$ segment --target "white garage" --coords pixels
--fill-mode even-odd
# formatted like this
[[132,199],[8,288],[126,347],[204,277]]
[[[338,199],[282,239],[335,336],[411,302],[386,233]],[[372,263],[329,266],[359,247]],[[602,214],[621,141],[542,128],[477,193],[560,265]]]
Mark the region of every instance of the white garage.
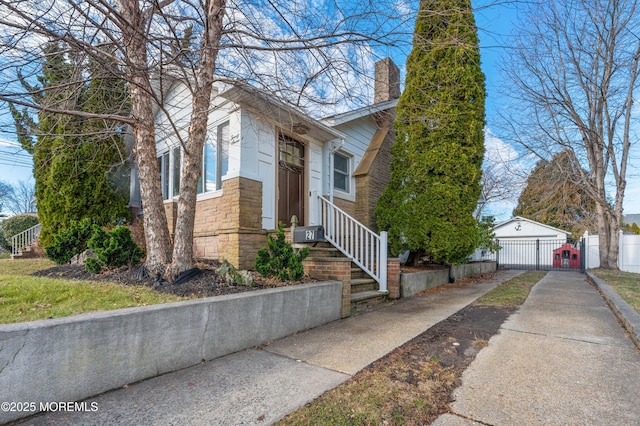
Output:
[[501,249],[498,253],[494,255],[499,267],[515,269],[529,269],[540,270],[563,269],[557,259],[554,266],[554,255],[558,254],[558,249],[567,243],[572,233],[519,216],[494,225],[493,231],[497,242]]

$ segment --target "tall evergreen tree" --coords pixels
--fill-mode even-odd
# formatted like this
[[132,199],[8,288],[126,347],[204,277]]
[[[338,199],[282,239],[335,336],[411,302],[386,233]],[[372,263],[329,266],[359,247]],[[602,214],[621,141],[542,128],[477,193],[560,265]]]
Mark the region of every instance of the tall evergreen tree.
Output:
[[477,32],[474,18],[469,0],[432,0],[421,2],[414,33],[413,48],[407,60],[405,88],[399,100],[395,125],[397,133],[396,141],[392,150],[391,181],[379,201],[376,210],[379,229],[388,230],[392,251],[396,253],[408,249],[415,253],[424,254],[439,263],[462,263],[478,244],[479,234],[473,214],[480,195],[481,166],[484,152],[484,109],[485,95],[484,76],[481,70]]
[[526,186],[520,196],[513,214],[531,219],[552,226],[572,232],[573,238],[579,238],[587,230],[591,232],[597,232],[597,219],[596,204],[587,194],[584,188],[579,182],[580,172],[576,171],[580,165],[570,151],[564,151],[555,155],[551,161],[540,160],[528,177]]
[[[21,144],[33,154],[38,214],[42,227],[40,242],[46,246],[52,241],[53,235],[67,228],[71,222],[87,218],[100,225],[105,225],[128,216],[125,193],[117,190],[112,179],[114,166],[124,163],[124,144],[120,133],[114,124],[101,120],[85,120],[72,116],[49,112],[47,108],[93,112],[114,112],[126,107],[126,89],[121,81],[110,76],[109,72],[102,67],[68,58],[62,43],[49,43],[43,49],[42,73],[38,78],[41,90],[35,92],[34,101],[44,108],[38,114],[37,124],[26,110],[19,111],[12,106],[12,111]],[[87,75],[89,83],[84,82]]]

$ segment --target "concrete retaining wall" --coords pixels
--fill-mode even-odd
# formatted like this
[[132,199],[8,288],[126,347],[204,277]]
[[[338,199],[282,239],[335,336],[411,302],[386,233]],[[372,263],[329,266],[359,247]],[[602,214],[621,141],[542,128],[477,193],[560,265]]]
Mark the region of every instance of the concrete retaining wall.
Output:
[[[437,270],[431,270],[408,273],[402,273],[400,279],[401,297],[409,297],[426,290],[445,284],[449,282],[449,269],[439,269]],[[496,262],[475,262],[466,264],[452,266],[452,275],[457,279],[461,279],[480,274],[492,272],[496,270]]]
[[[343,286],[337,280],[188,301],[86,314],[63,318],[0,326],[0,402],[46,402],[76,401],[144,379],[191,366],[303,330],[315,327],[339,319]],[[0,411],[0,424],[35,413],[32,412],[12,412]]]

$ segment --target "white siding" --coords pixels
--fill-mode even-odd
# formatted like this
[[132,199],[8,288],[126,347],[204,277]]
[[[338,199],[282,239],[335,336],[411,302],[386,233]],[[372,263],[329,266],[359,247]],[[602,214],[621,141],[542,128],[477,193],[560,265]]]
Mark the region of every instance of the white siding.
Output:
[[165,151],[180,144],[179,139],[175,133],[175,129],[178,129],[181,138],[186,139],[189,121],[191,113],[191,96],[187,89],[181,84],[175,84],[167,93],[164,100],[164,109],[159,109],[156,114],[155,118],[156,138],[157,143],[156,148],[159,152]]
[[515,219],[498,225],[492,229],[497,239],[525,239],[529,240],[534,239],[547,240],[566,239],[569,234],[568,232],[562,232],[553,228],[534,222],[526,220],[519,220]]
[[[336,125],[335,129],[347,135],[341,150],[348,154],[352,155],[351,171],[352,175],[357,168],[373,137],[377,130],[377,124],[369,115],[337,126]],[[332,190],[328,186],[330,167],[327,161],[326,168],[327,182],[325,194]],[[352,180],[351,197],[342,197],[346,199],[355,200],[355,186]],[[339,192],[335,192],[333,196],[341,197]],[[329,154],[327,153],[327,159]]]
[[262,225],[264,229],[276,229],[276,178],[277,174],[276,141],[276,131],[273,125],[257,119],[254,113],[242,110],[241,117],[241,131],[239,143],[241,151],[240,176],[256,180],[262,182]]
[[307,225],[315,225],[319,224],[319,217],[320,213],[317,211],[318,203],[314,197],[321,194],[325,183],[328,179],[327,174],[323,172],[326,161],[324,160],[323,149],[326,144],[316,141],[311,141],[308,145],[307,153],[308,157],[307,165],[308,177],[308,195],[307,204],[308,218]]

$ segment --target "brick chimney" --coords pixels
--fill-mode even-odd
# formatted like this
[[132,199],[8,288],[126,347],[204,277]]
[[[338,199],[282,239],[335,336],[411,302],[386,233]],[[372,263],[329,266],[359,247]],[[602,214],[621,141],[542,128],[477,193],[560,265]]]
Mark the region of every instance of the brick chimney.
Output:
[[374,104],[400,98],[401,93],[400,88],[400,74],[399,69],[391,59],[387,57],[375,63],[374,76]]

